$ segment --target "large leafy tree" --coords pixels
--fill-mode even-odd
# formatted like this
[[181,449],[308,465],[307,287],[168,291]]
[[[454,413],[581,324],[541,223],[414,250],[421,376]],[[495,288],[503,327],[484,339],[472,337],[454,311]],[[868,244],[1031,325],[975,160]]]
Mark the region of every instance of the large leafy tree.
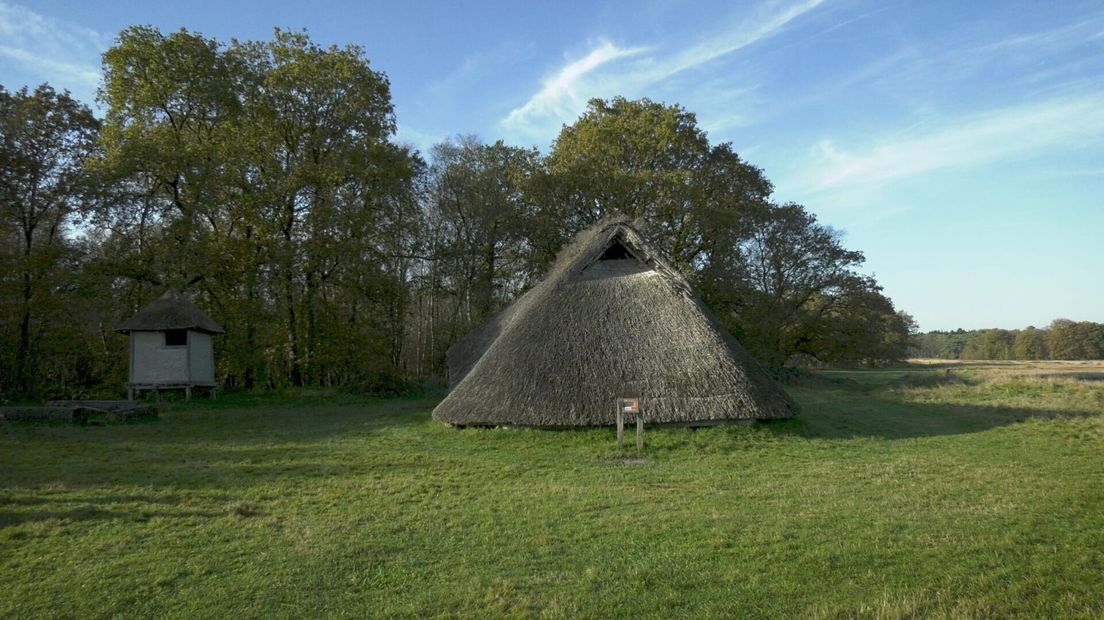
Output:
[[126,190],[101,222],[115,248],[103,270],[123,275],[135,301],[168,284],[201,292],[217,315],[233,328],[222,340],[225,378],[250,386],[260,378],[272,383],[356,382],[369,375],[393,374],[401,356],[405,290],[412,233],[419,220],[410,180],[420,164],[414,154],[390,142],[396,128],[387,77],[371,68],[360,47],[319,47],[303,33],[277,30],[270,41],[221,43],[184,29],[167,35],[147,26],[126,29],[105,56],[103,100],[109,110],[103,134],[106,153],[101,165]]
[[222,194],[233,174],[226,153],[236,144],[228,129],[240,115],[241,102],[237,91],[241,68],[221,50],[217,41],[183,30],[165,35],[153,27],[144,26],[125,29],[103,57],[104,81],[100,97],[107,110],[101,138],[106,152],[100,168],[114,179],[121,194],[110,213],[116,232],[124,224],[138,226],[131,251],[115,255],[123,260],[116,268],[136,282],[146,282],[155,286],[170,285],[185,289],[205,279],[209,272],[210,234],[217,232],[224,214],[219,211],[225,201]]
[[1104,358],[1104,325],[1087,321],[1077,322],[1067,319],[1056,319],[1049,326],[1046,345],[1052,359],[1066,360],[1079,359],[1099,359]]
[[1025,329],[1015,333],[1014,341],[1012,349],[1012,359],[1025,360],[1037,360],[1048,359],[1048,354],[1046,342],[1046,331],[1038,329],[1033,326],[1030,326]]
[[500,141],[488,146],[469,136],[440,143],[434,147],[427,206],[437,227],[436,252],[435,259],[454,272],[447,276],[448,285],[455,290],[469,321],[478,323],[488,317],[525,285],[531,270],[527,260],[525,240],[532,231],[535,211],[525,192],[528,182],[540,164],[536,151],[507,146]]
[[536,150],[508,146],[500,141],[488,145],[473,136],[458,136],[435,145],[431,151],[432,163],[424,180],[423,207],[425,215],[424,258],[415,286],[417,331],[415,342],[417,367],[424,373],[443,373],[443,353],[460,336],[498,311],[528,286],[539,267],[532,240],[562,233],[559,226],[547,226],[533,200],[535,181],[542,176],[542,159]]
[[58,93],[45,84],[30,92],[26,87],[12,93],[0,86],[0,295],[2,331],[6,341],[14,333],[14,341],[5,342],[0,381],[13,394],[27,394],[33,390],[43,337],[72,325],[72,317],[66,317],[64,295],[74,269],[72,244],[66,241],[65,230],[93,204],[94,186],[84,164],[95,153],[98,123],[87,106],[71,98],[68,92]]
[[[237,44],[230,51],[245,64],[244,108],[241,135],[247,149],[241,187],[269,242],[271,283],[279,292],[285,326],[289,379],[296,384],[317,380],[326,365],[316,357],[324,338],[326,313],[322,299],[333,279],[343,267],[379,274],[386,268],[361,242],[374,236],[378,211],[386,207],[386,199],[394,196],[394,187],[410,173],[405,155],[388,141],[396,129],[387,78],[371,69],[359,47],[321,49],[304,34],[277,30],[272,41]],[[392,323],[402,317],[390,316]]]
[[861,361],[868,350],[874,358],[872,345],[888,337],[883,332],[896,315],[891,303],[881,295],[875,281],[856,272],[863,261],[862,253],[844,248],[838,231],[819,223],[814,215],[796,203],[777,206],[766,204],[750,213],[747,237],[739,241],[736,254],[740,269],[737,277],[721,285],[727,288],[727,295],[717,293],[715,305],[722,316],[728,318],[743,343],[763,361],[774,366],[782,365],[794,354],[805,354],[823,361]]
[[624,214],[648,221],[655,242],[676,267],[693,274],[716,262],[723,262],[734,241],[743,235],[746,212],[768,200],[772,187],[760,170],[741,160],[729,144],[712,145],[697,124],[695,115],[676,105],[670,106],[647,99],[635,100],[616,98],[610,101],[594,99],[579,120],[561,131],[548,158],[548,204],[571,231],[580,229],[606,216]]

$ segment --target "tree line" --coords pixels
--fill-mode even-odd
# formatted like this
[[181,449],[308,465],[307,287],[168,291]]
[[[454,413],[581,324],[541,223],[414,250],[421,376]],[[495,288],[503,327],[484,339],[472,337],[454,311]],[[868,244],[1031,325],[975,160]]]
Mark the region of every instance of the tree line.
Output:
[[947,359],[976,360],[1069,360],[1104,359],[1104,324],[1086,321],[1078,322],[1066,319],[1057,319],[1045,328],[1028,327],[1021,330],[989,329],[975,330],[933,331],[916,335],[912,357]]
[[803,362],[880,363],[905,356],[914,322],[895,308],[874,279],[860,272],[864,257],[802,205],[775,202],[771,182],[727,143],[712,144],[685,108],[646,100],[593,100],[580,118],[562,129],[548,153],[460,135],[421,153],[395,140],[396,123],[386,74],[373,68],[360,47],[320,47],[304,33],[276,30],[272,40],[222,42],[185,30],[165,34],[152,27],[130,27],[103,56],[102,120],[82,103],[45,85],[0,94],[0,395],[7,398],[117,391],[126,379],[126,340],[112,328],[170,286],[186,293],[227,330],[216,339],[217,379],[226,387],[341,386],[362,391],[389,392],[445,377],[444,353],[452,343],[534,285],[572,234],[607,216],[625,214],[637,218],[672,265],[684,272],[727,328],[766,366]]

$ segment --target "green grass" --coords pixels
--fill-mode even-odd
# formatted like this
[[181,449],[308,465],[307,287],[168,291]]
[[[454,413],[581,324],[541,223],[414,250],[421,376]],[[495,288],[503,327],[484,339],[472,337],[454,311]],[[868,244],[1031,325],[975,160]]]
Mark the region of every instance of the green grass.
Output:
[[333,394],[293,399],[232,395],[213,403],[173,404],[158,422],[100,427],[0,424],[0,617],[315,617],[319,616],[716,617],[1098,617],[1104,614],[1104,382],[1004,377],[970,370],[948,381],[943,368],[829,374],[790,390],[805,410],[799,419],[756,426],[649,430],[644,464],[628,460],[636,450],[617,451],[612,431],[452,430],[429,420],[434,398],[369,401]]

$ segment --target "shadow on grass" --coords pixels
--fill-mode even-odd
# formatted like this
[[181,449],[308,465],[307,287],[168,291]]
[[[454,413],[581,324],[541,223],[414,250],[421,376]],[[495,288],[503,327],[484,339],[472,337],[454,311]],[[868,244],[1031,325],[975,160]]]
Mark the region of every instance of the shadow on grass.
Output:
[[[151,506],[165,514],[145,512],[149,516],[217,516],[221,513],[191,513],[179,502],[223,503],[267,493],[297,493],[317,481],[374,470],[385,471],[391,463],[378,455],[365,455],[366,447],[379,435],[428,422],[435,399],[409,398],[393,400],[331,404],[316,400],[309,406],[284,402],[217,410],[194,403],[169,406],[156,423],[97,427],[0,423],[0,527],[26,521],[25,515],[41,515],[29,520],[130,518],[129,506]],[[165,489],[190,499],[146,492],[137,489]],[[110,489],[132,489],[116,496]]]
[[23,497],[5,497],[0,494],[0,506],[17,510],[0,511],[0,529],[24,524],[50,521],[67,522],[119,520],[135,522],[144,522],[157,518],[177,519],[222,517],[240,513],[238,507],[242,502],[230,502],[227,495],[204,494],[204,503],[226,506],[223,510],[198,510],[194,508],[195,498],[188,500],[179,495],[167,495],[163,496],[131,494],[62,496],[54,493],[43,496]]
[[810,438],[844,438],[867,437],[893,440],[983,432],[991,429],[1020,423],[1035,419],[1070,419],[1096,416],[1100,413],[1081,410],[1060,410],[996,405],[912,402],[894,398],[893,392],[858,389],[851,391],[801,392],[802,414],[797,418],[765,424],[774,432]]
[[55,510],[20,512],[0,512],[0,529],[31,523],[36,523],[49,521],[70,522],[118,520],[137,522],[145,522],[157,518],[177,519],[190,518],[211,518],[228,516],[227,512],[191,510],[155,510],[148,509],[126,510],[111,510],[90,506],[82,506],[67,510]]
[[18,422],[0,422],[0,438],[31,434],[56,441],[93,442],[106,446],[123,443],[176,445],[182,442],[199,441],[210,444],[227,443],[237,446],[274,442],[309,443],[348,433],[370,434],[384,429],[420,423],[429,418],[429,413],[439,400],[434,397],[415,398],[338,400],[334,402],[323,399],[290,400],[262,398],[241,403],[237,406],[200,402],[166,404],[156,419],[135,421],[111,426],[79,426],[68,423]]

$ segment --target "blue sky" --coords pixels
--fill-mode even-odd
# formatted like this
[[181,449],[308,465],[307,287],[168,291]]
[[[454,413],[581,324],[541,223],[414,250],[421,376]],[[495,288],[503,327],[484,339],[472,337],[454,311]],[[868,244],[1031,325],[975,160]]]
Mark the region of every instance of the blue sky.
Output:
[[1104,5],[1098,2],[895,2],[851,0],[743,2],[650,1],[555,3],[495,2],[191,2],[186,4],[145,1],[99,3],[49,0],[20,4],[0,0],[0,82],[9,90],[46,81],[91,102],[99,76],[99,55],[127,24],[152,24],[166,31],[185,27],[222,40],[269,38],[273,27],[305,28],[319,44],[361,44],[375,68],[390,76],[401,140],[423,149],[446,136],[467,133],[546,150],[563,124],[574,121],[590,97],[644,96],[692,110],[713,142],[729,141],[775,183],[777,200],[804,203],[825,222],[844,231],[847,245],[866,252],[867,266],[900,308],[914,314],[922,329],[1041,326],[1058,317],[1104,322]]

